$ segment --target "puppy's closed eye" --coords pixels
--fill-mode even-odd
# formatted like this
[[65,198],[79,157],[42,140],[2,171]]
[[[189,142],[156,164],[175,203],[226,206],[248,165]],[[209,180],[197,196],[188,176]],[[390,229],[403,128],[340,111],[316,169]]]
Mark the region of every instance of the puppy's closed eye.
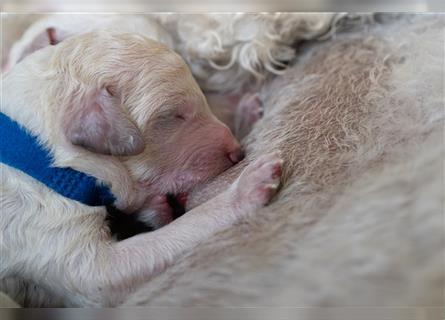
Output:
[[157,114],[155,118],[156,122],[160,122],[166,124],[172,123],[176,123],[184,121],[188,118],[186,116],[184,112],[179,112],[176,110],[165,110],[167,111],[162,111]]
[[182,121],[185,121],[186,119],[185,115],[181,114],[177,114],[176,113],[175,118]]

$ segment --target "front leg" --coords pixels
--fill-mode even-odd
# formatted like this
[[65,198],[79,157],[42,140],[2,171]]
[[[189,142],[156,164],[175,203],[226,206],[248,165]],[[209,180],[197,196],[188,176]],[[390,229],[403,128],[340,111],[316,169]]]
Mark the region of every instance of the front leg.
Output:
[[102,297],[101,304],[114,305],[120,303],[125,296],[172,264],[176,259],[216,233],[229,227],[241,219],[245,218],[269,202],[277,190],[280,181],[282,161],[275,153],[261,157],[246,168],[239,177],[226,191],[209,201],[193,209],[166,226],[151,233],[141,234],[117,243],[113,244],[108,261],[100,266],[103,283],[91,282],[91,292],[95,292]]

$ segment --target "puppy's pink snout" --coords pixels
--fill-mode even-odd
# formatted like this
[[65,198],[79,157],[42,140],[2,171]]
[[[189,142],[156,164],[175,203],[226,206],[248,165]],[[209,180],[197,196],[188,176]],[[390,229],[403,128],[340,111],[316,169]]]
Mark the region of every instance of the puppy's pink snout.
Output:
[[225,150],[227,157],[234,165],[239,162],[243,159],[245,155],[243,150],[242,150],[240,145],[228,127],[224,125],[218,125],[218,133],[221,144],[220,146]]
[[236,150],[229,153],[228,156],[230,160],[233,164],[235,164],[239,162],[243,159],[244,159],[245,155],[244,151],[239,147]]

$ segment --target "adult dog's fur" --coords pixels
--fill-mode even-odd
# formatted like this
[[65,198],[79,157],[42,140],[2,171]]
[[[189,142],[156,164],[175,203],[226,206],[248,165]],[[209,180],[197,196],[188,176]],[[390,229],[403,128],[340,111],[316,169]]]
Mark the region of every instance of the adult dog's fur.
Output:
[[[134,294],[125,302],[125,306],[330,306],[442,306],[444,299],[444,245],[443,238],[444,178],[444,17],[431,15],[416,17],[403,15],[397,19],[381,24],[367,25],[320,45],[311,46],[290,70],[264,87],[262,93],[266,114],[247,138],[248,149],[253,156],[279,146],[286,162],[283,188],[273,205],[259,211],[253,223],[238,226],[216,236]],[[226,185],[237,175],[239,168],[235,168],[195,193],[189,204],[193,206],[204,201]]]
[[294,45],[299,41],[319,38],[329,33],[343,16],[342,14],[314,14],[280,13],[250,14],[241,13],[237,14],[162,14],[154,15],[173,37],[173,47],[188,63],[194,75],[204,91],[230,92],[239,92],[258,85],[269,75],[280,74],[288,62],[295,58]]

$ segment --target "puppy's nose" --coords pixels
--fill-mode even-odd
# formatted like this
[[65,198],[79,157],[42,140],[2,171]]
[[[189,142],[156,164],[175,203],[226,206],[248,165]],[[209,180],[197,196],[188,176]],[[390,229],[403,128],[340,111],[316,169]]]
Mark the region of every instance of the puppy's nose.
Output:
[[233,164],[235,164],[239,162],[243,159],[244,159],[245,155],[244,151],[240,148],[236,149],[236,150],[229,153],[228,152],[228,157]]

